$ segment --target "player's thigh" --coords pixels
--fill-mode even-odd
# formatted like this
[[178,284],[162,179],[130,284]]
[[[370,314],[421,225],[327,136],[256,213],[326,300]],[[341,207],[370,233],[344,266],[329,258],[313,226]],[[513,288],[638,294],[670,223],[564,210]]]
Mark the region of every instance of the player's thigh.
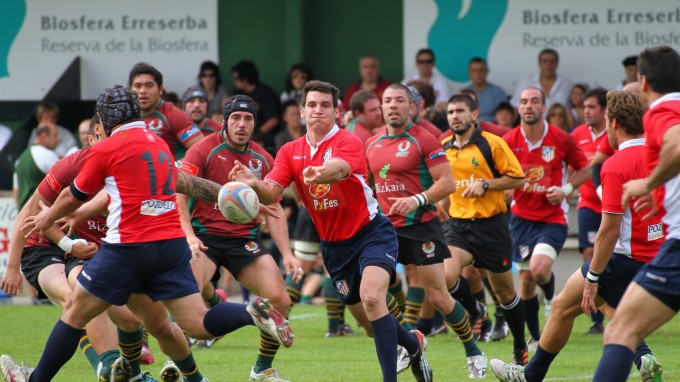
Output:
[[65,305],[62,314],[62,320],[69,325],[73,327],[80,328],[85,327],[90,320],[103,312],[110,307],[110,304],[96,297],[85,290],[79,283],[73,291],[71,296]]
[[371,327],[369,318],[367,316],[363,306],[361,302],[351,305],[347,305],[348,309],[357,322],[366,332],[367,336],[372,337],[373,335]]
[[511,302],[514,297],[516,293],[514,285],[514,280],[513,275],[511,270],[507,270],[509,271],[499,273],[488,271],[488,278],[494,292],[499,299],[501,303],[507,303]]
[[64,264],[56,263],[47,266],[41,270],[38,276],[38,283],[45,294],[52,300],[63,306],[70,297],[72,292],[71,288],[66,277]]
[[115,324],[118,327],[122,330],[128,332],[132,332],[139,329],[142,325],[140,319],[126,306],[111,306],[107,311],[110,318]]
[[624,339],[633,337],[639,339],[645,338],[655,330],[675,316],[676,312],[635,282],[632,282],[629,286],[616,310],[613,321],[608,325],[608,334],[605,340],[605,344],[610,343],[619,343],[616,339]]
[[252,292],[260,296],[271,299],[274,306],[278,309],[281,305],[285,306],[290,304],[290,299],[288,296],[284,282],[279,268],[271,255],[263,255],[256,258],[241,269],[237,275],[239,282]]
[[216,264],[204,253],[200,253],[194,257],[194,261],[191,265],[192,272],[200,289],[209,283],[217,268]]
[[443,262],[434,264],[419,266],[417,269],[420,280],[424,288],[428,294],[439,292],[448,293],[448,288],[446,287],[445,276],[445,270]]
[[[551,313],[573,316],[577,316],[583,313],[581,306],[585,281],[580,269],[579,269],[570,276],[561,292],[557,295],[552,303],[552,308]],[[596,304],[604,303],[603,299],[597,298]]]
[[163,301],[164,305],[173,316],[178,325],[192,336],[197,338],[202,337],[209,338],[213,336],[206,332],[203,323],[204,317],[208,310],[199,292],[182,297]]
[[130,297],[127,304],[129,308],[141,321],[147,330],[154,335],[162,331],[167,330],[167,326],[170,325],[170,321],[166,311],[165,306],[162,302],[155,302],[145,294],[133,293]]

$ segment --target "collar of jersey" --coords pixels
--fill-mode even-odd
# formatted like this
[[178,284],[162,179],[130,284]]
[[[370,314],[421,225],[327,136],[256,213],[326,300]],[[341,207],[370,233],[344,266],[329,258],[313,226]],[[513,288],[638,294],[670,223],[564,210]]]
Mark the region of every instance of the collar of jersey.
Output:
[[305,136],[305,140],[308,145],[310,149],[310,158],[313,158],[318,149],[325,141],[329,140],[336,135],[339,131],[340,130],[337,124],[336,123],[333,127],[320,142],[317,143],[316,148],[312,146],[311,142],[309,141],[308,137],[309,131]]
[[477,141],[478,138],[482,135],[482,131],[478,122],[473,128],[473,132],[466,142],[460,147],[458,147],[455,137],[455,133],[451,136],[451,140],[447,142],[444,146],[445,149],[456,148],[460,149],[468,145],[473,144]]
[[405,132],[400,133],[396,135],[391,135],[387,134],[387,132],[384,134],[386,138],[391,139],[410,135],[408,132],[412,127],[414,125],[412,121],[410,121],[407,125],[404,131]]
[[142,115],[141,118],[145,118],[155,113],[163,114],[159,112],[159,111],[162,106],[164,102],[162,99],[161,99],[159,103],[154,109],[153,111],[145,115]]
[[142,121],[135,121],[122,125],[114,130],[112,131],[111,136],[121,131],[136,128],[146,128],[146,124]]
[[619,145],[619,151],[631,147],[640,146],[644,145],[646,139],[642,138],[634,138],[636,139],[631,139],[626,141]]
[[238,153],[244,153],[248,151],[249,149],[250,143],[250,139],[246,145],[244,150],[242,151],[235,148],[230,145],[225,134],[225,129],[221,129],[223,130],[220,130],[220,136],[222,140],[222,144],[229,150]]
[[544,119],[544,131],[543,135],[539,141],[534,145],[531,144],[527,138],[523,130],[520,125],[520,131],[527,145],[529,151],[531,151],[539,147],[541,147],[544,139],[547,135],[549,130],[548,124]]
[[651,109],[655,107],[662,102],[667,101],[680,101],[680,92],[675,92],[673,93],[668,93],[664,95],[655,101],[651,104],[650,105],[649,109]]

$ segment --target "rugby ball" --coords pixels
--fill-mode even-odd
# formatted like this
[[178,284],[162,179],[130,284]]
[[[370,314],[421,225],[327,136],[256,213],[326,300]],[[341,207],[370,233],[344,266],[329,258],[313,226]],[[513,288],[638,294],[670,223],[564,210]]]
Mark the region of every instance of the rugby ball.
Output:
[[221,187],[218,194],[218,205],[221,212],[225,218],[231,222],[238,224],[245,224],[250,222],[258,215],[259,200],[257,195],[251,187],[241,182],[229,182]]

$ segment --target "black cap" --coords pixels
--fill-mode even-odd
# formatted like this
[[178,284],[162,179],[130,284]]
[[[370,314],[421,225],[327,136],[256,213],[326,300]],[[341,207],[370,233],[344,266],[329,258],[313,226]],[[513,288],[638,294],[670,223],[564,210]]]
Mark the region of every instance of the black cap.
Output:
[[638,56],[629,56],[624,59],[622,63],[624,67],[631,66],[636,66],[637,64]]
[[141,110],[136,93],[129,88],[124,87],[120,85],[117,85],[112,88],[107,88],[104,92],[100,94],[96,102],[95,111],[99,116],[106,133],[110,135],[113,128],[124,123],[140,120]]
[[249,96],[243,95],[235,95],[228,98],[226,102],[224,107],[223,112],[224,121],[228,120],[229,116],[234,112],[239,111],[250,112],[255,119],[257,116],[257,108],[255,102]]
[[191,86],[183,93],[181,101],[183,106],[192,99],[197,98],[201,98],[208,102],[208,95],[202,87],[198,86]]

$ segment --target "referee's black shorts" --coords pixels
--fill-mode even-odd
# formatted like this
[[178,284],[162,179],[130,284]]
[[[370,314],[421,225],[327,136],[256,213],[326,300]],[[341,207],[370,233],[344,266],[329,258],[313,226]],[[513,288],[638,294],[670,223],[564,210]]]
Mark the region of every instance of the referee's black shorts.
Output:
[[473,265],[478,268],[486,269],[496,273],[503,273],[512,269],[512,243],[506,214],[499,214],[489,218],[469,219],[457,219],[451,218],[444,222],[444,231],[447,245],[460,248],[472,254],[474,261]]

